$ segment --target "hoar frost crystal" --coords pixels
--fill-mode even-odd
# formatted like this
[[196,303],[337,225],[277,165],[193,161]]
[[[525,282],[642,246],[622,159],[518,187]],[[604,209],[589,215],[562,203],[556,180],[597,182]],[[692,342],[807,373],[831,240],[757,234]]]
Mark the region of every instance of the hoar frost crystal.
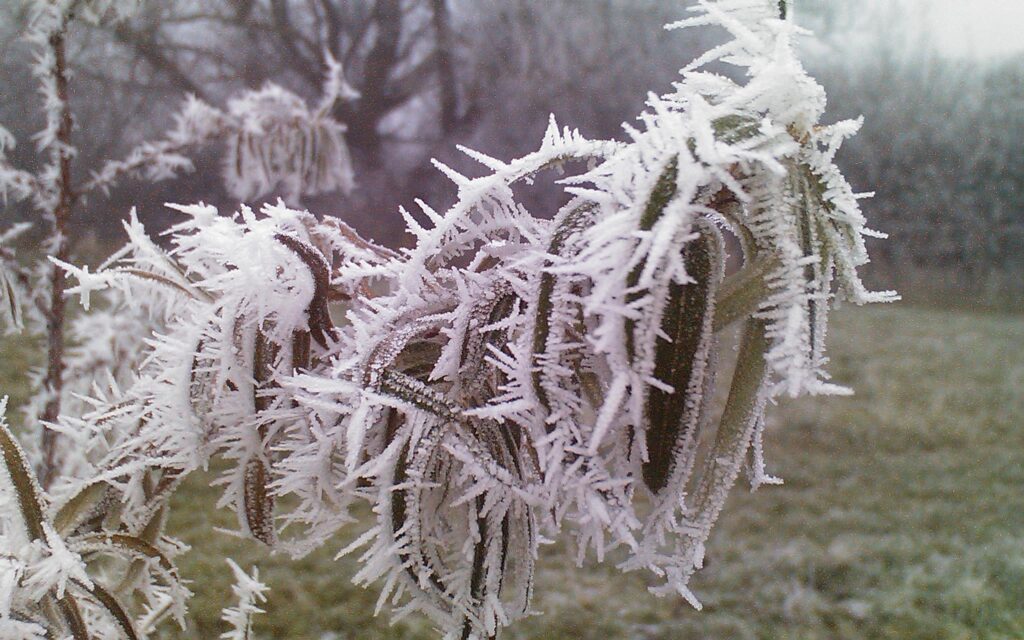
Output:
[[[782,395],[846,393],[828,380],[824,350],[829,307],[839,298],[859,303],[894,300],[894,293],[868,293],[858,278],[868,234],[855,195],[832,160],[858,122],[820,126],[826,96],[797,60],[792,39],[801,33],[777,0],[706,0],[674,27],[723,26],[732,38],[689,65],[672,93],[654,98],[626,142],[592,141],[551,124],[538,151],[507,163],[466,150],[490,172],[472,180],[438,164],[458,186],[458,202],[442,214],[420,202],[429,229],[404,212],[416,245],[398,253],[365,241],[341,221],[275,206],[225,217],[206,205],[178,207],[187,220],[171,229],[169,252],[152,244],[134,218],[127,226],[132,242],[96,274],[67,265],[85,302],[93,291],[116,293],[119,308],[157,326],[153,338],[138,346],[137,375],[113,377],[81,416],[63,418],[57,427],[83,444],[74,471],[44,497],[6,429],[3,444],[7,475],[0,573],[0,627],[8,636],[145,637],[166,614],[182,615],[186,594],[171,563],[181,546],[162,532],[169,497],[183,477],[217,457],[228,462],[221,505],[235,509],[241,532],[297,556],[325,544],[369,503],[376,523],[343,552],[361,554],[357,583],[380,585],[379,606],[430,615],[446,638],[488,638],[529,611],[540,538],[573,536],[580,561],[616,550],[622,570],[646,570],[658,577],[657,594],[677,593],[699,608],[687,582],[702,565],[705,542],[740,471],[747,466],[753,486],[777,481],[766,473],[761,442],[766,406]],[[568,201],[551,221],[533,215],[514,196],[514,187],[553,167],[582,170],[561,179]],[[233,628],[245,634],[263,587],[236,568],[241,604],[230,612]],[[736,367],[728,380],[719,366],[720,335],[740,324]],[[97,553],[125,556],[123,578],[91,570]],[[742,84],[701,69],[711,62],[726,62],[747,72]],[[743,266],[726,273],[726,234],[737,238]],[[716,385],[729,385],[725,408],[718,412],[710,400]]]

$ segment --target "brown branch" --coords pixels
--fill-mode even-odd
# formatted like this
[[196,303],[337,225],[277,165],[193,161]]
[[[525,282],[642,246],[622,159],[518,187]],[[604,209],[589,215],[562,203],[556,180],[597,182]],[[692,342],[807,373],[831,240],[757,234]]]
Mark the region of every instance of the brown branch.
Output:
[[189,77],[172,60],[162,53],[162,49],[158,46],[152,33],[145,34],[133,30],[124,23],[119,23],[113,30],[115,38],[120,42],[130,47],[154,69],[168,75],[177,86],[185,91],[205,100],[205,91]]
[[276,33],[284,51],[291,62],[291,68],[302,75],[308,81],[316,87],[322,80],[322,66],[317,53],[312,60],[308,57],[296,46],[296,42],[304,40],[304,38],[293,25],[291,19],[287,3],[281,0],[270,0],[271,16],[276,27]]
[[[68,79],[66,49],[66,22],[49,36],[49,45],[54,55],[53,78],[60,103],[60,122],[57,133],[58,146],[56,150],[59,174],[57,178],[58,200],[52,214],[51,238],[55,243],[55,259],[66,263],[69,258],[69,242],[67,236],[67,229],[76,197],[71,181],[71,157],[70,152],[73,121],[68,98]],[[47,369],[43,384],[49,395],[40,419],[45,423],[55,422],[60,412],[63,386],[65,301],[64,294],[66,274],[63,268],[55,264],[51,268],[49,280],[49,309],[47,315],[47,342],[48,348]],[[42,456],[40,482],[44,488],[48,488],[56,472],[56,432],[45,428],[42,435],[41,450]]]

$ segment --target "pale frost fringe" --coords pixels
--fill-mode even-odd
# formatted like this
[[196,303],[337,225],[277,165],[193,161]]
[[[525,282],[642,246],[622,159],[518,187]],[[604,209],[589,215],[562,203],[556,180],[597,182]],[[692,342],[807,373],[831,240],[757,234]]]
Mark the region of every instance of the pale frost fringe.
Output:
[[222,619],[230,625],[231,629],[221,634],[220,638],[224,640],[252,640],[254,636],[252,631],[253,619],[256,615],[265,612],[258,605],[266,600],[267,586],[259,580],[259,573],[258,568],[254,567],[251,574],[247,574],[232,559],[225,559],[234,574],[235,581],[232,587],[232,592],[238,600],[237,605],[223,609]]

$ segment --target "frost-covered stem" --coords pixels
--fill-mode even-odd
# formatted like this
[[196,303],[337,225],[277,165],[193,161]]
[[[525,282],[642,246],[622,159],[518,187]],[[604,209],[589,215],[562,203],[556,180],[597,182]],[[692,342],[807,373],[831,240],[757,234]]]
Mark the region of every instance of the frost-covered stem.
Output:
[[[697,59],[688,70],[725,59],[749,70],[746,86],[694,70],[667,96],[652,99],[628,142],[590,141],[552,122],[538,151],[508,163],[466,150],[492,173],[472,179],[436,163],[459,187],[458,203],[442,214],[419,201],[429,229],[403,210],[416,246],[397,253],[372,244],[341,221],[273,205],[227,217],[208,205],[172,206],[189,217],[172,229],[174,250],[159,249],[132,216],[128,244],[98,273],[60,263],[80,281],[73,289],[88,307],[89,294],[108,290],[131,316],[67,355],[67,397],[90,381],[91,363],[112,352],[111,391],[97,388],[82,417],[61,416],[60,433],[81,433],[85,451],[60,460],[70,474],[93,474],[53,517],[27,471],[19,478],[22,509],[36,528],[22,602],[49,606],[50,638],[137,637],[118,602],[145,607],[137,626],[147,632],[167,612],[183,615],[185,593],[170,563],[180,547],[163,534],[169,496],[182,476],[219,458],[228,462],[221,505],[234,506],[242,533],[297,554],[320,546],[357,515],[350,507],[366,500],[378,522],[345,551],[368,546],[357,583],[384,582],[379,604],[429,615],[448,639],[492,639],[502,627],[529,614],[540,535],[569,524],[578,538],[579,562],[617,547],[632,550],[622,569],[647,568],[667,581],[655,593],[678,592],[700,608],[687,583],[703,562],[705,544],[753,445],[752,485],[766,483],[761,444],[765,406],[780,394],[842,393],[824,371],[827,310],[837,296],[860,302],[894,300],[894,293],[867,293],[856,272],[867,260],[865,224],[854,193],[832,160],[859,121],[820,127],[825,92],[798,64],[789,0],[701,0],[694,17],[674,26],[719,25],[736,38]],[[351,188],[353,178],[342,125],[325,118],[339,97],[349,96],[339,64],[328,56],[329,73],[320,107],[272,85],[230,101],[224,110],[189,99],[164,143],[146,145],[94,176],[98,184],[134,173],[156,180],[192,166],[172,145],[219,136],[229,145],[224,178],[242,201],[281,188],[291,196]],[[49,252],[66,255],[65,229],[78,191],[68,184],[70,121],[66,99],[62,13],[52,12],[35,34],[48,122],[39,148],[49,153],[37,207],[53,223]],[[360,113],[377,108],[401,31],[401,0],[380,0],[370,21],[382,30],[373,46]],[[516,197],[516,184],[568,160],[594,160],[562,182],[571,198],[551,223],[536,218]],[[49,310],[51,354],[44,418],[77,411],[74,402],[62,402],[63,276],[55,273]],[[743,331],[725,409],[714,434],[706,431],[720,349],[712,332],[743,320]],[[233,564],[239,605],[225,613],[233,640],[249,640],[264,587]],[[109,596],[88,578],[94,553],[124,555],[126,574]],[[740,240],[745,266],[726,280],[722,226]],[[105,607],[126,634],[95,624],[92,607]],[[346,323],[334,326],[327,306],[333,298],[347,301]],[[16,462],[24,459],[10,437],[0,438],[0,454]],[[58,600],[69,583],[88,606],[80,616],[72,599]],[[351,130],[375,136],[358,113]],[[21,174],[5,180],[21,193]],[[51,450],[45,480],[56,474]],[[118,337],[151,335],[144,344]],[[432,0],[439,18],[447,4]]]
[[728,277],[722,286],[714,320],[714,331],[722,330],[737,321],[749,316],[758,310],[768,290],[765,280],[766,276],[778,267],[778,261],[770,256],[765,256],[757,260],[753,261],[738,272]]
[[237,606],[225,609],[222,616],[223,620],[232,626],[231,630],[224,633],[219,637],[225,640],[251,640],[253,636],[252,628],[254,615],[265,612],[257,605],[266,599],[267,586],[259,581],[259,571],[254,568],[251,576],[245,572],[232,560],[226,559],[235,576],[235,583],[232,587],[232,591],[238,599]]
[[86,196],[96,190],[107,192],[121,180],[147,167],[156,163],[163,157],[180,155],[192,147],[197,147],[212,141],[219,135],[220,131],[211,131],[208,135],[202,138],[185,140],[179,142],[165,141],[150,145],[145,151],[123,161],[113,162],[108,162],[103,171],[97,174],[80,186],[78,191]]
[[367,250],[383,260],[394,260],[400,258],[400,254],[392,249],[377,244],[365,238],[349,225],[339,219],[333,218],[329,220],[325,220],[325,224],[329,225],[339,233],[344,238],[360,249]]
[[[52,213],[50,243],[50,249],[57,260],[67,262],[69,258],[69,246],[67,228],[76,196],[71,185],[71,137],[73,121],[68,98],[68,78],[66,54],[66,33],[67,25],[66,21],[51,33],[48,42],[54,57],[51,73],[59,103],[59,124],[54,152],[58,173],[56,178],[57,200]],[[49,308],[46,315],[48,354],[44,388],[49,395],[41,419],[45,422],[55,422],[60,412],[63,382],[64,360],[64,332],[65,310],[64,292],[66,280],[65,270],[55,264],[51,266],[49,281]],[[42,435],[40,481],[44,488],[49,486],[56,468],[56,432],[44,428]]]

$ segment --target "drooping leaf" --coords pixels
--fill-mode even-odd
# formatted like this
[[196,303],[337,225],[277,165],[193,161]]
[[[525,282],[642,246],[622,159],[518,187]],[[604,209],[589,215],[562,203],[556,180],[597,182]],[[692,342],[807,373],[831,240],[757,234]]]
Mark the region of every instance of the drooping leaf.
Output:
[[687,466],[687,459],[692,453],[695,431],[701,422],[705,395],[708,391],[706,379],[714,374],[710,369],[710,352],[714,343],[713,320],[716,296],[724,269],[723,244],[720,234],[712,224],[701,224],[697,238],[684,245],[684,263],[691,282],[670,284],[661,323],[662,333],[655,351],[654,377],[671,386],[673,391],[653,387],[648,389],[645,409],[646,427],[645,435],[647,454],[642,470],[645,483],[656,494],[666,487],[676,466]]

